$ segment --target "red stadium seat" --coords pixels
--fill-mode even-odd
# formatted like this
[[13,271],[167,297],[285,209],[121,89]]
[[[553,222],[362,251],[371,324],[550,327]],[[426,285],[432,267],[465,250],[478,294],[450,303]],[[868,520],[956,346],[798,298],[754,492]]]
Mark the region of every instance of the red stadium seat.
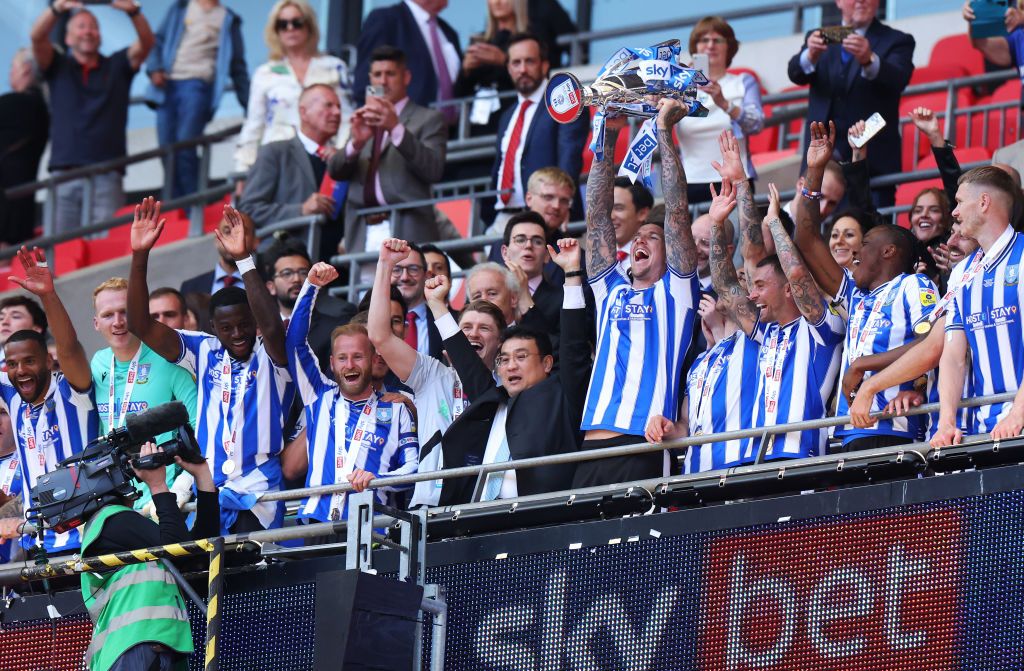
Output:
[[162,217],[166,219],[165,227],[156,246],[161,246],[184,239],[188,237],[190,223],[186,211],[182,209],[178,209],[162,213]]
[[738,67],[734,68],[730,68],[726,71],[731,74],[750,74],[756,81],[762,95],[765,95],[767,92],[758,73],[752,69],[743,67]]
[[[954,147],[954,154],[961,166],[977,162],[985,162],[990,161],[992,154],[989,150],[983,147]],[[918,170],[933,169],[937,165],[933,155],[929,152],[927,156],[920,161],[918,165]]]
[[757,168],[794,155],[798,153],[798,148],[794,146],[786,149],[773,151],[768,151],[752,154],[751,159],[756,169]]
[[437,208],[447,216],[452,222],[462,237],[469,237],[469,232],[471,224],[470,217],[472,208],[470,199],[464,199],[462,200],[445,201],[437,204]]
[[965,33],[961,33],[948,36],[940,39],[933,46],[929,59],[929,66],[951,64],[958,65],[965,69],[967,73],[974,75],[984,73],[984,59],[980,52],[973,48],[969,36]]
[[231,194],[227,194],[220,200],[208,205],[204,209],[204,218],[203,229],[204,233],[211,233],[219,224],[223,216],[223,206],[230,203]]
[[[621,162],[625,157],[630,142],[632,138],[628,132],[620,132],[614,152],[613,162],[617,164]],[[593,154],[590,149],[590,145],[592,137],[592,132],[587,135],[583,151],[583,156],[582,174],[588,174],[593,160]],[[593,112],[594,108],[591,108],[591,120],[593,117]]]
[[910,85],[944,81],[964,77],[970,74],[966,67],[957,61],[952,63],[942,63],[920,67],[915,69],[910,80]]
[[54,249],[55,273],[58,277],[82,268],[89,264],[89,250],[83,239],[79,238],[57,244]]
[[[915,170],[920,159],[931,154],[928,143],[920,134],[910,121],[901,122],[900,128],[902,136],[902,165],[904,170]],[[947,100],[947,92],[937,92],[906,97],[901,102],[899,109],[900,118],[905,119],[909,117],[911,111],[917,107],[922,106],[937,112],[945,112]],[[971,103],[970,95],[966,90],[961,90],[958,94],[958,106],[968,107]],[[917,156],[914,155],[914,149],[915,135],[918,143]],[[940,122],[940,126],[944,128],[944,122]]]
[[130,238],[130,224],[126,224],[110,230],[104,238],[92,239],[87,240],[89,264],[96,264],[126,256],[131,253]]
[[[1007,109],[958,115],[956,122],[956,131],[954,144],[958,146],[983,147],[988,150],[989,155],[999,148],[1013,143],[1019,138],[1020,112],[1016,104]],[[968,127],[971,131],[968,138]]]
[[[787,132],[791,137],[796,138],[795,142],[789,142],[790,146],[800,146],[802,142],[803,130],[805,119],[804,117],[798,117],[793,119],[786,124]],[[799,91],[808,92],[809,86],[790,86],[781,90],[780,93],[784,93],[794,91]],[[802,103],[806,104],[809,98],[805,97],[779,104],[781,105],[790,105]]]

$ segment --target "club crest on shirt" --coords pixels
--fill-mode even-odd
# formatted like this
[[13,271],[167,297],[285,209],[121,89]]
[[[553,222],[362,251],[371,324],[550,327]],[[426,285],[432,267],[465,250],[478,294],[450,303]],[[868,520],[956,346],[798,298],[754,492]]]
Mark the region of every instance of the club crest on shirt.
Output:
[[1012,286],[1017,284],[1019,279],[1019,268],[1015,265],[1007,265],[1006,269],[1004,282],[1006,286]]
[[377,422],[386,423],[390,423],[392,419],[393,409],[389,407],[377,407],[376,412],[376,418]]
[[136,384],[147,384],[152,364],[139,364],[137,373]]

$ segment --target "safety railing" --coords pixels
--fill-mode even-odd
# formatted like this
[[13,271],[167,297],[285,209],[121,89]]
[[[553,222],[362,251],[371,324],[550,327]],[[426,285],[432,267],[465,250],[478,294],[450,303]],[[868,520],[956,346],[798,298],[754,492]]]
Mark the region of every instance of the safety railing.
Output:
[[[559,36],[556,40],[559,45],[568,45],[570,50],[570,63],[575,64],[585,63],[589,45],[592,41],[615,38],[622,38],[654,32],[664,32],[669,30],[693,26],[709,13],[705,12],[684,17],[598,30],[594,30]],[[715,13],[726,21],[788,13],[792,13],[792,29],[794,33],[802,33],[804,29],[804,12],[809,9],[832,5],[831,0],[791,0],[773,4]]]

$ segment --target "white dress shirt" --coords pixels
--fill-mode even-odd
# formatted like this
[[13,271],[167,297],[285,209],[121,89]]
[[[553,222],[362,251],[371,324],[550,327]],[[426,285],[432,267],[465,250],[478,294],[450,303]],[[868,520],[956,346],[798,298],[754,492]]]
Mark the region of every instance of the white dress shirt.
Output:
[[[435,74],[439,72],[438,65],[435,59],[430,34],[429,22],[431,15],[416,3],[411,0],[405,0],[405,3],[412,13],[417,23],[431,59]],[[456,47],[448,39],[438,23],[437,32],[447,69],[452,83],[456,80],[461,64]]]
[[528,96],[518,95],[518,101],[501,141],[502,162],[499,166],[496,188],[500,188],[502,176],[505,169],[505,162],[509,159],[507,151],[523,101],[529,99],[532,103],[527,109],[524,116],[522,131],[514,160],[514,177],[512,187],[512,193],[507,204],[503,202],[501,196],[496,199],[495,210],[499,211],[507,207],[512,208],[525,208],[525,194],[523,189],[522,158],[526,145],[526,141],[533,119],[539,108],[544,108],[543,96],[547,83],[546,79],[535,91]]

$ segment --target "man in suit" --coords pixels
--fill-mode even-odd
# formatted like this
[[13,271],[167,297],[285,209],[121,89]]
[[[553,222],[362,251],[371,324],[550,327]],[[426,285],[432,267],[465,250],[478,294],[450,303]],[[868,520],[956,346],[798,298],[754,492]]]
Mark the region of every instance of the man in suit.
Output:
[[[293,242],[281,241],[271,245],[261,256],[261,270],[268,290],[275,298],[283,320],[288,323],[304,281],[313,265],[304,247]],[[329,371],[331,333],[337,327],[349,323],[357,310],[356,306],[345,300],[332,296],[327,292],[320,292],[313,306],[311,322],[307,339],[322,367]]]
[[[841,161],[851,160],[851,150],[847,140],[847,132],[852,125],[878,111],[886,122],[886,127],[879,132],[871,156],[871,174],[876,175],[896,173],[901,171],[901,148],[898,110],[902,91],[908,84],[914,68],[912,60],[915,42],[912,36],[885,25],[877,19],[879,0],[836,0],[844,25],[855,31],[838,44],[828,45],[819,30],[809,32],[803,49],[791,58],[788,67],[789,78],[797,85],[810,84],[808,114],[804,134],[804,149],[808,145],[810,122],[834,120],[837,130],[836,152]],[[874,190],[873,197],[877,207],[893,205],[895,186]]]
[[[443,438],[446,467],[494,463],[575,451],[579,449],[582,409],[591,367],[580,267],[579,245],[575,239],[562,239],[555,259],[567,274],[561,318],[560,371],[552,375],[553,359],[550,341],[544,333],[520,325],[503,331],[495,369],[502,383],[498,385],[462,332],[458,331],[445,340],[445,348],[472,403],[449,427]],[[499,472],[489,475],[484,481],[480,499],[511,498],[567,489],[571,486],[575,464]],[[444,480],[439,503],[443,506],[471,502],[475,477]]]
[[[558,166],[576,182],[582,169],[582,153],[589,127],[589,118],[585,116],[569,124],[558,124],[547,112],[544,98],[549,66],[544,46],[533,35],[521,34],[512,37],[508,46],[508,69],[518,94],[517,103],[502,114],[498,125],[496,151],[491,177],[494,189],[511,189],[511,193],[483,201],[481,215],[484,221],[493,222],[500,231],[508,217],[527,208],[526,198],[527,182],[534,171],[549,166]],[[582,206],[578,198],[572,198],[570,220],[582,220]]]
[[[334,182],[327,174],[327,162],[334,152],[330,142],[337,132],[341,121],[341,105],[337,95],[331,87],[315,83],[304,90],[299,99],[299,127],[295,136],[290,139],[269,143],[260,147],[254,164],[250,171],[239,204],[239,209],[251,216],[257,227],[305,215],[322,215],[333,221],[337,217],[336,204],[333,197]],[[326,257],[336,253],[340,234],[339,227],[329,225],[322,228],[320,255]]]
[[[459,71],[462,58],[457,31],[437,15],[448,5],[447,0],[405,0],[394,5],[373,9],[363,22],[357,47],[357,62],[354,78],[353,97],[358,104],[364,104],[366,86],[373,83],[369,72],[374,59],[371,54],[381,45],[399,45],[406,53],[412,78],[408,93],[411,100],[423,108],[438,100],[452,99],[453,84]],[[445,113],[446,123],[453,124],[457,117],[457,107],[449,107]]]
[[334,179],[351,181],[345,212],[344,245],[349,252],[377,251],[383,238],[395,237],[416,242],[432,242],[441,237],[433,210],[430,206],[401,210],[392,221],[386,213],[356,216],[359,209],[432,198],[432,184],[440,180],[444,170],[447,133],[444,120],[439,112],[419,106],[409,97],[409,88],[414,79],[404,52],[394,47],[380,46],[371,54],[370,83],[383,90],[383,97],[371,96],[352,116],[350,142],[330,160],[329,173]]
[[551,341],[553,350],[557,351],[559,339],[559,315],[562,305],[563,291],[561,285],[552,284],[544,275],[544,267],[549,258],[544,220],[538,213],[529,210],[512,216],[506,225],[501,252],[504,263],[515,275],[520,285],[518,305],[521,316],[520,323],[545,332]]
[[[180,290],[181,294],[206,294],[211,295],[223,288],[233,286],[244,288],[244,282],[242,276],[235,263],[233,256],[224,248],[219,239],[215,238],[214,244],[218,254],[218,259],[214,269],[183,281]],[[255,234],[255,226],[252,217],[240,212],[243,223],[245,238],[250,252],[255,252],[257,245]],[[218,226],[221,235],[225,236],[230,233],[232,225],[226,218],[222,218]]]

